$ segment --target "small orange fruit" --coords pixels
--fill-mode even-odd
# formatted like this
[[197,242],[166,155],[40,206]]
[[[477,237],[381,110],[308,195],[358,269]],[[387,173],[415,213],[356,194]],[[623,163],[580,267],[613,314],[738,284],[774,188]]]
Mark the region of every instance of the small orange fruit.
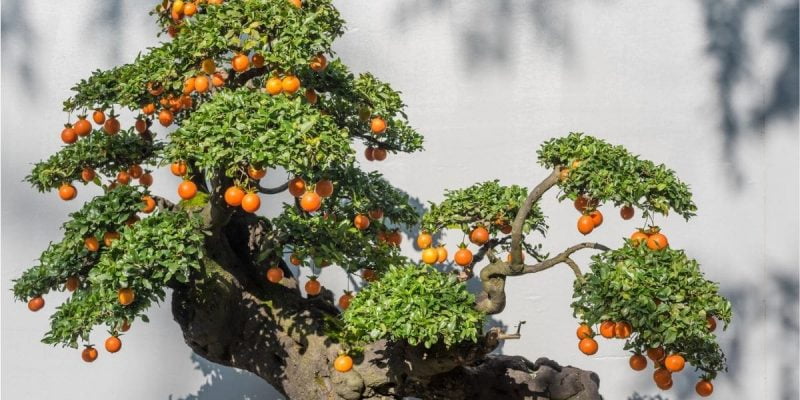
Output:
[[592,338],[584,338],[579,341],[579,350],[583,353],[587,355],[594,355],[598,349],[598,345],[596,341]]
[[72,126],[78,136],[86,136],[90,134],[92,130],[91,123],[85,119],[85,116],[79,116],[77,122]]
[[67,183],[63,183],[59,188],[59,196],[62,200],[67,201],[74,199],[77,195],[77,189],[72,185]]
[[602,213],[598,210],[593,210],[588,214],[592,219],[595,228],[600,226],[603,222],[603,217]]
[[96,176],[95,172],[92,168],[86,167],[82,169],[81,175],[81,179],[85,182],[87,183],[93,180],[94,180],[95,176]]
[[649,348],[647,351],[647,356],[652,360],[658,362],[665,358],[665,352],[663,348],[662,347],[658,347],[656,348]]
[[592,232],[595,226],[594,221],[592,217],[588,215],[583,215],[578,219],[577,226],[578,231],[584,235],[586,235]]
[[62,130],[61,134],[61,138],[64,143],[69,144],[75,143],[78,139],[78,136],[74,129],[70,126],[67,126]]
[[375,117],[371,119],[370,124],[370,128],[372,133],[377,135],[382,133],[386,131],[387,126],[386,122],[383,118],[379,117]]
[[617,324],[612,321],[605,321],[601,323],[600,330],[601,335],[605,338],[614,338],[615,336],[615,331],[616,325]]
[[489,241],[489,233],[486,228],[482,226],[478,226],[472,230],[469,237],[471,242],[477,245],[483,245]]
[[318,296],[321,292],[321,286],[320,282],[316,279],[317,278],[313,276],[305,283],[304,288],[308,296]]
[[264,168],[257,168],[251,165],[250,165],[247,172],[249,177],[254,180],[259,180],[265,177],[268,171]]
[[321,53],[320,53],[310,59],[309,65],[312,70],[316,72],[320,72],[327,67],[327,60],[325,56]]
[[339,372],[345,373],[351,370],[353,366],[353,361],[351,357],[347,355],[339,355],[334,362],[334,368]]
[[664,363],[664,367],[671,372],[679,372],[683,370],[685,365],[685,361],[684,357],[678,354],[673,354],[666,357]]
[[296,177],[289,181],[288,185],[288,189],[291,195],[295,197],[301,197],[306,191],[306,185],[303,179],[299,177]]
[[101,109],[95,109],[93,113],[92,117],[95,124],[100,125],[104,124],[106,117],[104,113]]
[[256,53],[257,54],[253,54],[252,59],[253,66],[256,68],[260,68],[264,66],[265,62],[264,56],[260,54]]
[[234,70],[235,71],[240,73],[243,72],[249,68],[249,60],[247,56],[243,54],[236,54],[231,61],[231,65]]
[[457,265],[463,266],[467,266],[472,263],[473,258],[473,254],[469,249],[465,248],[461,248],[454,254],[454,260]]
[[417,237],[416,242],[417,246],[421,249],[424,249],[429,247],[432,243],[432,235],[426,232],[423,232]]
[[646,243],[649,235],[648,235],[644,232],[640,230],[638,230],[632,234],[630,238],[631,241],[634,246],[637,246],[642,243]]
[[274,283],[279,283],[284,277],[284,273],[282,269],[276,266],[272,266],[274,267],[270,267],[267,271],[267,278],[269,282]]
[[271,95],[277,95],[283,92],[283,86],[281,78],[276,77],[272,77],[267,80],[266,84],[266,88],[267,92]]
[[135,295],[132,289],[128,288],[122,288],[118,290],[118,300],[121,305],[126,306],[132,304],[135,298]]
[[321,201],[322,201],[320,196],[314,192],[308,191],[301,197],[300,202],[301,207],[304,211],[309,212],[313,212],[318,211],[321,206]]
[[151,186],[153,182],[153,178],[151,174],[149,173],[144,173],[139,179],[139,183],[144,186],[147,187]]
[[94,237],[87,237],[85,238],[84,239],[84,243],[87,250],[91,252],[95,252],[99,250],[99,240]]
[[439,257],[437,249],[430,247],[426,248],[422,252],[421,258],[423,262],[430,265],[435,263],[437,262]]
[[620,210],[620,216],[625,220],[630,220],[634,215],[634,208],[631,206],[623,206]]
[[170,110],[166,109],[162,109],[159,114],[158,117],[159,122],[162,126],[166,127],[170,126],[173,122],[173,114]]
[[343,310],[345,310],[349,308],[351,302],[354,297],[351,291],[345,291],[343,295],[338,299],[338,306]]
[[98,356],[98,352],[97,351],[94,347],[90,346],[86,346],[82,352],[81,356],[84,362],[92,362],[96,360]]
[[80,282],[78,277],[74,276],[69,276],[71,277],[68,277],[65,284],[65,288],[70,292],[74,292],[78,287]]
[[668,241],[666,236],[660,233],[654,233],[649,236],[646,243],[647,247],[652,250],[661,250],[668,247]]
[[172,174],[176,176],[182,176],[186,175],[187,171],[187,166],[186,162],[182,161],[176,161],[171,164],[170,169]]
[[210,81],[206,75],[199,75],[195,78],[194,83],[194,89],[199,93],[204,93],[208,91],[210,86]]
[[578,339],[588,338],[593,336],[593,334],[592,330],[590,326],[586,324],[580,324],[576,332]]
[[106,350],[110,353],[114,353],[118,352],[121,348],[122,344],[120,339],[116,336],[109,336],[111,337],[107,338],[104,344]]
[[440,246],[436,248],[437,252],[437,263],[443,263],[447,260],[448,256],[448,252],[444,246]]
[[181,198],[185,200],[189,200],[195,197],[197,193],[197,187],[195,183],[189,180],[184,180],[178,187],[178,193]]
[[702,397],[706,397],[710,396],[713,392],[713,385],[710,381],[706,380],[699,380],[695,387],[696,393]]
[[383,219],[384,214],[383,210],[379,209],[374,209],[368,212],[371,219],[376,220],[380,220],[382,217]]
[[333,184],[329,179],[324,179],[317,182],[315,186],[315,192],[324,198],[330,197],[332,195],[334,188]]
[[242,197],[241,204],[242,209],[247,212],[252,213],[256,212],[260,207],[261,202],[260,198],[257,194],[253,193],[248,193]]
[[282,80],[282,89],[284,92],[292,94],[298,91],[300,87],[300,80],[296,76],[292,75],[286,75]]
[[354,218],[354,225],[357,229],[362,230],[363,230],[367,229],[370,225],[370,221],[368,217],[366,215],[362,214],[357,214]]
[[236,207],[240,206],[245,195],[245,191],[239,187],[235,186],[231,186],[226,190],[224,194],[224,198],[226,202],[229,206]]
[[632,333],[632,326],[628,322],[624,321],[620,321],[615,324],[614,333],[615,331],[615,337],[621,339],[629,338]]
[[45,304],[43,297],[39,296],[38,296],[31,298],[28,302],[28,307],[30,311],[35,312],[36,312],[43,308]]
[[150,213],[154,211],[156,207],[156,203],[154,199],[150,196],[149,195],[145,195],[142,199],[144,203],[144,204],[141,210],[144,213]]
[[629,364],[632,369],[636,371],[640,371],[644,370],[647,366],[647,359],[643,355],[639,354],[633,354],[629,360]]
[[110,117],[112,118],[107,119],[103,125],[103,128],[105,132],[109,135],[115,135],[120,131],[121,127],[120,126],[120,122],[114,117]]
[[375,161],[381,161],[385,160],[387,156],[387,152],[386,149],[380,148],[375,148],[372,153],[373,156]]

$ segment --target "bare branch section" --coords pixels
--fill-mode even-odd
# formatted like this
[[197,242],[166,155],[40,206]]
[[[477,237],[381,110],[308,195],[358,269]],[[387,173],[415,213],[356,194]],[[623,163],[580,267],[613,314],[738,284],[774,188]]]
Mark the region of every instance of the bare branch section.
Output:
[[288,180],[287,182],[279,186],[272,188],[265,188],[259,185],[258,186],[257,188],[260,193],[265,194],[277,194],[282,192],[288,189]]
[[572,246],[554,257],[533,265],[519,264],[515,266],[511,263],[500,261],[493,262],[481,270],[480,277],[482,284],[482,292],[477,296],[476,305],[477,309],[488,314],[496,314],[502,312],[506,303],[505,284],[506,277],[541,272],[561,263],[567,264],[575,273],[578,278],[582,280],[582,275],[576,263],[568,257],[579,250],[589,248],[604,251],[610,250],[605,246],[598,243],[585,242]]
[[521,270],[522,260],[522,230],[524,222],[532,207],[543,195],[548,190],[558,183],[561,167],[556,167],[548,177],[547,177],[532,190],[522,206],[518,211],[516,216],[512,225],[512,241],[511,245],[512,269],[518,272]]

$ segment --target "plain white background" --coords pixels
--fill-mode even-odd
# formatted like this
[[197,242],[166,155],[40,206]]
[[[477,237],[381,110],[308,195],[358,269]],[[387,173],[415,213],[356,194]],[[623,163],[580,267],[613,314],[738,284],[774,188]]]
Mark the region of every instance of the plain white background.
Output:
[[[701,1],[659,2],[621,1],[460,1],[438,0],[372,1],[337,1],[350,30],[334,47],[354,71],[371,71],[403,92],[411,123],[426,136],[426,152],[392,156],[382,164],[367,163],[423,203],[442,199],[442,191],[496,178],[507,184],[533,185],[547,173],[535,163],[535,151],[543,140],[573,131],[585,131],[671,167],[693,188],[699,215],[688,223],[676,217],[658,221],[665,229],[673,246],[683,248],[701,263],[709,279],[717,281],[734,305],[734,325],[719,336],[731,369],[716,380],[715,398],[795,399],[797,395],[798,206],[797,2]],[[66,117],[60,108],[72,85],[92,71],[130,61],[138,52],[157,43],[155,22],[146,13],[155,2],[2,0],[2,399],[271,399],[280,397],[267,385],[251,375],[214,365],[194,356],[186,346],[166,304],[152,310],[150,324],[137,324],[125,338],[122,352],[112,356],[102,351],[97,363],[83,364],[76,349],[51,348],[38,341],[48,326],[47,316],[65,295],[48,294],[46,309],[34,315],[10,296],[11,281],[31,265],[50,240],[60,240],[59,225],[97,190],[82,190],[77,201],[63,203],[53,193],[41,195],[21,181],[34,163],[60,148],[59,133]],[[648,374],[630,371],[621,343],[603,342],[597,355],[589,358],[578,353],[574,333],[576,324],[569,307],[572,277],[565,267],[509,280],[507,309],[491,323],[512,326],[526,319],[521,340],[507,342],[500,351],[535,358],[542,356],[598,372],[606,399],[625,399],[658,394]],[[542,202],[551,226],[544,248],[554,252],[582,239],[574,227],[577,215],[570,204],[556,202],[553,193]],[[590,237],[613,246],[634,229],[634,221],[622,222],[612,208],[604,208],[606,223]],[[690,370],[675,378],[675,387],[661,398],[693,398],[694,374]],[[177,179],[159,170],[154,189],[174,197]],[[339,292],[346,283],[342,274],[331,267],[322,274],[323,283]],[[269,209],[275,210],[282,197],[263,199]],[[454,246],[462,237],[453,233],[444,239]],[[408,255],[417,257],[407,238],[403,247]],[[107,334],[98,328],[93,338],[100,343]],[[585,266],[588,253],[577,257]]]

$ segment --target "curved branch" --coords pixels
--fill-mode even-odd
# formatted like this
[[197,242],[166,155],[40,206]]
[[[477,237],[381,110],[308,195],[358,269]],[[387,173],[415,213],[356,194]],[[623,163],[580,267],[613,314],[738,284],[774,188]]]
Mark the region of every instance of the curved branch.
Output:
[[572,246],[556,256],[533,265],[523,265],[522,274],[540,272],[550,268],[560,263],[567,263],[567,260],[572,261],[569,256],[579,250],[589,248],[605,251],[611,250],[607,247],[599,243],[585,242]]
[[172,202],[163,197],[152,195],[154,196],[151,196],[156,203],[157,207],[160,209],[174,211],[177,209],[177,206]]
[[257,187],[258,191],[263,194],[277,194],[282,192],[288,189],[288,180],[287,182],[279,186],[272,188],[265,188],[259,185],[258,183]]
[[512,259],[512,270],[517,271],[521,268],[522,260],[521,242],[522,240],[522,230],[524,222],[534,203],[540,199],[544,193],[558,183],[561,167],[556,167],[544,180],[534,187],[518,211],[516,216],[512,225],[512,235],[511,253]]

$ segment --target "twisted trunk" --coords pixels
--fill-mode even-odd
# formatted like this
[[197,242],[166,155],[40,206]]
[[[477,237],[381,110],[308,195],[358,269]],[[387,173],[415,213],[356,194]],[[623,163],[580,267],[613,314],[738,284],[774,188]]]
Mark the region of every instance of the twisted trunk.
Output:
[[290,399],[386,399],[410,396],[427,399],[600,399],[596,374],[571,367],[562,367],[550,360],[540,359],[533,363],[521,357],[488,354],[498,345],[498,331],[491,331],[477,343],[468,343],[448,349],[441,348],[423,349],[405,344],[380,341],[368,345],[362,354],[355,357],[355,369],[346,373],[336,372],[331,366],[341,346],[325,334],[325,319],[339,314],[332,304],[332,294],[327,292],[315,299],[303,298],[289,270],[283,265],[287,278],[279,285],[268,284],[262,277],[266,268],[256,264],[252,236],[259,234],[258,220],[252,217],[232,215],[224,226],[214,228],[206,241],[205,271],[187,286],[176,288],[173,293],[173,316],[182,329],[186,343],[199,355],[213,362],[249,371],[263,378]]

